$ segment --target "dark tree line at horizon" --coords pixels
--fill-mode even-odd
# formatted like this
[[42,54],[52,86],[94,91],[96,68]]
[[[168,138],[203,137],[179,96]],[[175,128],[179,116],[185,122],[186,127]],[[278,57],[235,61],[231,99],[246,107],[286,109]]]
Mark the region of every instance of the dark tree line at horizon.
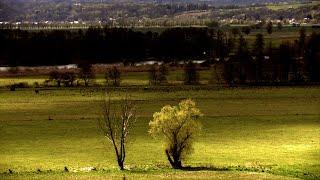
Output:
[[[265,48],[264,44],[266,43],[262,34],[257,34],[253,47],[251,51],[248,50],[248,42],[240,35],[238,47],[234,55],[230,57],[230,60],[224,64],[224,68],[225,80],[230,84],[237,83],[241,84],[249,82],[252,83],[280,83],[285,82],[302,83],[307,81],[310,82],[320,82],[320,34],[313,32],[308,39],[304,28],[299,31],[300,37],[292,43],[288,41],[284,41],[277,48],[273,48],[270,41],[269,48]],[[268,34],[272,34],[272,31],[267,28]]]
[[0,64],[4,65],[15,66],[21,65],[28,66],[53,65],[60,65],[73,63],[77,64],[85,62],[90,64],[101,63],[114,63],[121,62],[131,64],[136,62],[143,61],[147,58],[154,58],[169,62],[173,59],[176,60],[190,58],[205,58],[207,55],[203,53],[210,51],[212,47],[212,41],[208,30],[204,28],[179,28],[169,29],[160,34],[152,32],[143,33],[134,31],[126,28],[90,28],[86,31],[80,30],[76,31],[70,30],[38,31],[37,32],[18,30],[0,30],[0,39],[1,43],[0,56]]
[[282,42],[279,47],[273,47],[265,48],[265,40],[262,34],[257,34],[253,47],[250,47],[247,41],[240,30],[233,29],[229,32],[214,29],[204,28],[174,28],[168,29],[161,33],[151,32],[139,32],[124,28],[90,28],[87,31],[75,30],[35,31],[9,30],[0,30],[0,65],[21,66],[59,65],[72,63],[82,65],[100,63],[122,63],[129,65],[149,59],[157,60],[175,65],[179,61],[183,61],[187,63],[193,60],[202,59],[207,61],[202,65],[208,67],[213,64],[220,66],[223,71],[223,75],[225,82],[231,85],[234,84],[276,82],[307,82],[320,82],[320,33],[313,32],[308,38],[304,29],[300,29],[300,37],[294,43],[290,42]]

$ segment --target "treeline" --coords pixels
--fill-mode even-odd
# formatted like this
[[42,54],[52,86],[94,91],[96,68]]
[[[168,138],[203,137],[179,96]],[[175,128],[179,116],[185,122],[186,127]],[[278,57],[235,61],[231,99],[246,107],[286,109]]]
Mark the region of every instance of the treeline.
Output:
[[[87,65],[98,63],[122,63],[126,65],[132,65],[136,63],[150,59],[160,61],[174,66],[181,62],[185,62],[185,66],[194,67],[190,64],[194,60],[205,60],[202,66],[208,67],[213,66],[217,75],[221,83],[226,83],[230,85],[239,84],[284,83],[291,82],[295,83],[316,82],[320,82],[320,33],[313,32],[310,36],[306,36],[306,31],[302,28],[298,39],[294,42],[283,42],[277,47],[272,47],[270,41],[266,42],[262,34],[257,34],[253,46],[250,46],[244,35],[246,33],[245,29],[218,30],[206,28],[174,28],[165,30],[161,33],[153,32],[139,32],[123,28],[90,28],[86,31],[79,30],[77,31],[44,31],[36,32],[16,30],[0,30],[0,63],[4,65],[15,66],[20,65],[31,66],[48,65],[71,64]],[[272,35],[272,24],[268,22],[267,32]]]
[[[2,0],[0,3],[0,21],[37,22],[49,21],[58,22],[80,20],[87,22],[96,22],[100,21],[104,22],[115,23],[110,18],[115,19],[119,26],[124,21],[128,23],[133,20],[135,24],[141,23],[143,26],[148,21],[152,20],[153,23],[158,23],[159,18],[169,20],[176,16],[193,11],[206,11],[207,15],[203,14],[199,17],[193,19],[197,20],[194,25],[199,24],[200,20],[211,19],[217,20],[222,19],[255,20],[272,19],[276,20],[282,18],[293,19],[301,20],[308,15],[313,16],[313,19],[319,19],[319,13],[313,13],[319,11],[319,5],[310,3],[300,7],[294,8],[285,8],[281,10],[271,10],[265,5],[264,1],[260,1],[254,5],[246,6],[239,6],[239,1],[226,1],[223,3],[217,3],[217,1],[184,1],[180,2],[172,1],[159,1],[154,3],[139,1],[139,3],[125,3],[122,1],[118,3],[113,1],[112,3],[104,1],[89,1],[85,2],[65,1],[16,1]],[[240,4],[250,5],[243,1],[240,1]],[[274,3],[275,6],[281,7],[279,3]],[[178,22],[180,18],[173,18]],[[287,6],[291,6],[289,3]],[[129,19],[131,21],[125,21]]]
[[28,66],[51,65],[68,64],[73,63],[77,64],[84,61],[91,64],[98,63],[113,63],[120,62],[132,64],[136,62],[143,61],[148,58],[154,58],[168,62],[179,59],[186,59],[203,58],[207,57],[207,52],[211,51],[213,42],[209,30],[204,28],[183,28],[169,29],[160,34],[153,32],[143,33],[124,28],[90,28],[85,31],[80,30],[76,31],[69,30],[43,31],[36,32],[17,30],[0,30],[0,37],[1,44],[0,51],[0,64],[13,66],[22,65]]
[[[302,27],[299,38],[292,43],[288,41],[282,42],[277,48],[273,48],[270,41],[267,49],[264,43],[266,43],[262,34],[257,34],[252,48],[249,50],[248,42],[246,40],[240,33],[237,45],[233,54],[231,55],[227,52],[222,56],[220,55],[222,61],[220,65],[223,69],[223,77],[226,83],[230,85],[237,84],[280,84],[292,83],[296,84],[310,82],[320,82],[320,33],[313,32],[308,38],[304,29]],[[268,33],[272,35],[272,29],[267,29]],[[227,53],[228,58],[224,58]]]

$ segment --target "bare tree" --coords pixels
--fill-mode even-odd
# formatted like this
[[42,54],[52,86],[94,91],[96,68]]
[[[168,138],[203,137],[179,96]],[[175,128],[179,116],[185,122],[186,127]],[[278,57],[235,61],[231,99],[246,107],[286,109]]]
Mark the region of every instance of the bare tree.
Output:
[[166,77],[169,73],[169,71],[167,65],[163,63],[163,64],[160,65],[159,70],[159,76],[158,80],[159,78],[159,82],[160,84],[162,83],[166,83],[167,81],[167,77]]
[[106,73],[105,77],[108,82],[109,78],[112,82],[112,85],[115,86],[120,86],[121,76],[121,71],[115,66],[114,66]]
[[156,65],[152,65],[149,70],[149,84],[151,85],[155,85],[167,83],[167,77],[166,77],[169,73],[169,71],[167,65],[163,64],[158,67]]
[[71,72],[65,72],[67,73],[63,73],[62,76],[62,82],[64,83],[65,87],[72,87],[75,80],[76,80],[76,76],[75,73]]
[[152,65],[149,70],[149,84],[152,85],[157,85],[158,74],[156,65]]
[[55,70],[55,71],[50,72],[49,76],[49,80],[54,81],[56,82],[58,87],[62,86],[61,85],[62,79],[62,74]]
[[132,125],[136,121],[135,112],[135,106],[132,100],[131,101],[127,94],[121,101],[120,99],[120,104],[117,111],[116,103],[111,103],[111,97],[110,93],[107,93],[103,104],[104,114],[104,118],[99,120],[99,126],[102,131],[107,139],[112,143],[116,156],[118,165],[121,170],[124,170],[124,165],[126,154],[126,144],[128,135]]
[[190,85],[199,84],[199,75],[196,65],[191,61],[189,61],[186,65],[185,63],[184,70],[184,84]]
[[78,65],[80,69],[79,76],[79,78],[83,80],[86,87],[89,86],[90,82],[92,82],[95,77],[95,75],[92,69],[92,65],[87,63],[83,63]]

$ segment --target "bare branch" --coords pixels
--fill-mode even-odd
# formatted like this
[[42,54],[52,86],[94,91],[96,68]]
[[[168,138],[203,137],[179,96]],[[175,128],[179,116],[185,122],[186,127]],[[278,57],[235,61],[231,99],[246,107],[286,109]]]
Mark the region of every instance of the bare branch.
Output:
[[134,105],[127,95],[120,101],[120,110],[115,108],[114,103],[111,103],[111,97],[110,93],[106,93],[106,97],[104,101],[103,108],[104,113],[103,120],[99,120],[99,125],[100,129],[104,132],[106,138],[111,141],[117,158],[118,164],[121,170],[124,169],[124,163],[126,155],[126,150],[125,146],[127,141],[127,136],[129,132],[131,124],[135,121],[135,114]]

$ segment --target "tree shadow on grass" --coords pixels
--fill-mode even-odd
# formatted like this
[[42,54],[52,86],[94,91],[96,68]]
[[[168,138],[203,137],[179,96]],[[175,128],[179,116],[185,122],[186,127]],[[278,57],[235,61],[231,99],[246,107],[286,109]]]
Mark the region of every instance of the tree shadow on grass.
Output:
[[182,167],[181,170],[188,171],[227,171],[230,170],[226,167],[222,167],[208,166],[198,166],[194,167],[190,166],[184,166],[186,167]]

